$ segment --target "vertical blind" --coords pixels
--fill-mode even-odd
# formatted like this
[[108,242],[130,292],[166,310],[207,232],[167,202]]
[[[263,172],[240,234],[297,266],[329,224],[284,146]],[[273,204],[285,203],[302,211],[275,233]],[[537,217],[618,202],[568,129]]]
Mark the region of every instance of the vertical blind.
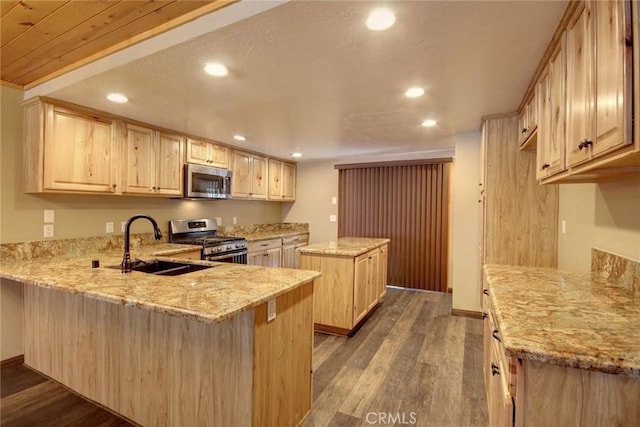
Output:
[[387,283],[396,286],[443,292],[447,291],[448,239],[449,185],[450,159],[442,159],[439,163],[379,166],[338,165],[339,173],[338,237],[390,237],[388,273]]

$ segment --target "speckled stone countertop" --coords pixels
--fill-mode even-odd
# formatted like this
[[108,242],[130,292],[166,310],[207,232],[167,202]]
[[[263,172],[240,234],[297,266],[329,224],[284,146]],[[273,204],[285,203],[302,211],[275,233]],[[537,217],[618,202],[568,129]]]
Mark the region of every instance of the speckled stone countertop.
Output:
[[[3,261],[0,267],[0,277],[36,286],[70,292],[91,298],[187,318],[206,323],[218,322],[232,317],[238,313],[259,305],[272,298],[290,291],[320,276],[319,272],[291,269],[269,268],[256,266],[200,261],[194,263],[209,264],[215,267],[178,276],[159,276],[135,271],[127,274],[122,274],[119,268],[122,258],[122,250],[113,250],[83,255],[68,255],[29,260]],[[199,249],[199,246],[167,244],[139,246],[130,252],[132,257],[147,260],[154,258],[171,260],[172,254]],[[91,268],[91,259],[100,259],[100,268]]]
[[230,237],[244,237],[248,242],[280,238],[298,235],[309,234],[308,228],[308,224],[304,223],[276,223],[274,224],[258,224],[244,225],[222,226],[218,229],[218,235]]
[[357,256],[375,248],[390,242],[390,239],[384,238],[371,238],[349,237],[342,238],[338,238],[337,241],[333,241],[318,243],[298,248],[300,253],[313,254],[347,256]]
[[565,366],[633,377],[640,377],[640,294],[620,286],[595,273],[578,273],[546,268],[486,265],[484,269],[489,291],[489,297],[507,356]]

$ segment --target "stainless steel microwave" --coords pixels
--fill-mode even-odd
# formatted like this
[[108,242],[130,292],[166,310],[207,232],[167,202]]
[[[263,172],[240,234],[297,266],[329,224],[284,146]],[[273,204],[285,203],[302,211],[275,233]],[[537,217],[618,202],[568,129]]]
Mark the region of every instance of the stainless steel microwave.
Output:
[[232,174],[229,170],[210,167],[187,163],[184,167],[184,198],[211,199],[226,199],[231,198],[231,184]]

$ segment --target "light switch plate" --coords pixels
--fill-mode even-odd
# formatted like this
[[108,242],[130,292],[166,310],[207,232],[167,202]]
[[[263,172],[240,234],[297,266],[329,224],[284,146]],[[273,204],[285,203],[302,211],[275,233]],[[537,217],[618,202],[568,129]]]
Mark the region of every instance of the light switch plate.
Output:
[[114,231],[114,223],[112,222],[106,222],[106,233],[113,233]]
[[124,234],[126,226],[126,221],[121,221],[121,232],[123,232]]
[[336,205],[337,203],[337,199],[334,195],[331,200],[332,200],[332,205]]
[[237,217],[234,216],[232,219],[232,222],[235,226],[237,223]]
[[54,225],[52,224],[45,224],[43,227],[43,237],[46,238],[50,238],[54,236]]
[[269,322],[275,319],[276,317],[276,299],[272,299],[267,301],[267,322]]
[[335,215],[330,215],[329,218],[329,222],[335,223],[336,221],[337,223],[337,216]]
[[561,232],[562,234],[566,234],[566,220],[562,220],[561,223]]
[[222,218],[220,217],[215,217],[216,222],[218,226],[221,226],[222,224]]
[[54,223],[54,210],[44,210],[44,223]]

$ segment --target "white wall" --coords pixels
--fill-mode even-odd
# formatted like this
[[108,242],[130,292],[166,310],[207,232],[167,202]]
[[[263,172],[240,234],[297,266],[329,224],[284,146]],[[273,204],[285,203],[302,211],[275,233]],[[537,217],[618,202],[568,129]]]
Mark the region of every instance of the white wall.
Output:
[[337,223],[329,222],[329,215],[337,215],[339,206],[332,204],[332,197],[338,197],[338,172],[334,167],[334,161],[323,161],[321,162],[311,162],[299,163],[297,169],[297,179],[296,202],[292,204],[283,204],[282,217],[284,222],[304,222],[309,223],[310,237],[310,243],[337,240]]
[[[640,262],[640,177],[630,177],[594,184],[560,184],[558,262],[560,269],[576,271],[590,271],[590,251],[593,246]],[[566,220],[566,234],[562,233],[561,223]]]
[[481,167],[481,134],[477,132],[465,134],[459,134],[455,136],[455,157],[452,170],[450,200],[451,204],[450,215],[450,286],[453,290],[453,309],[471,311],[480,311],[480,260],[479,249],[481,242],[481,221],[482,215],[479,190]]

